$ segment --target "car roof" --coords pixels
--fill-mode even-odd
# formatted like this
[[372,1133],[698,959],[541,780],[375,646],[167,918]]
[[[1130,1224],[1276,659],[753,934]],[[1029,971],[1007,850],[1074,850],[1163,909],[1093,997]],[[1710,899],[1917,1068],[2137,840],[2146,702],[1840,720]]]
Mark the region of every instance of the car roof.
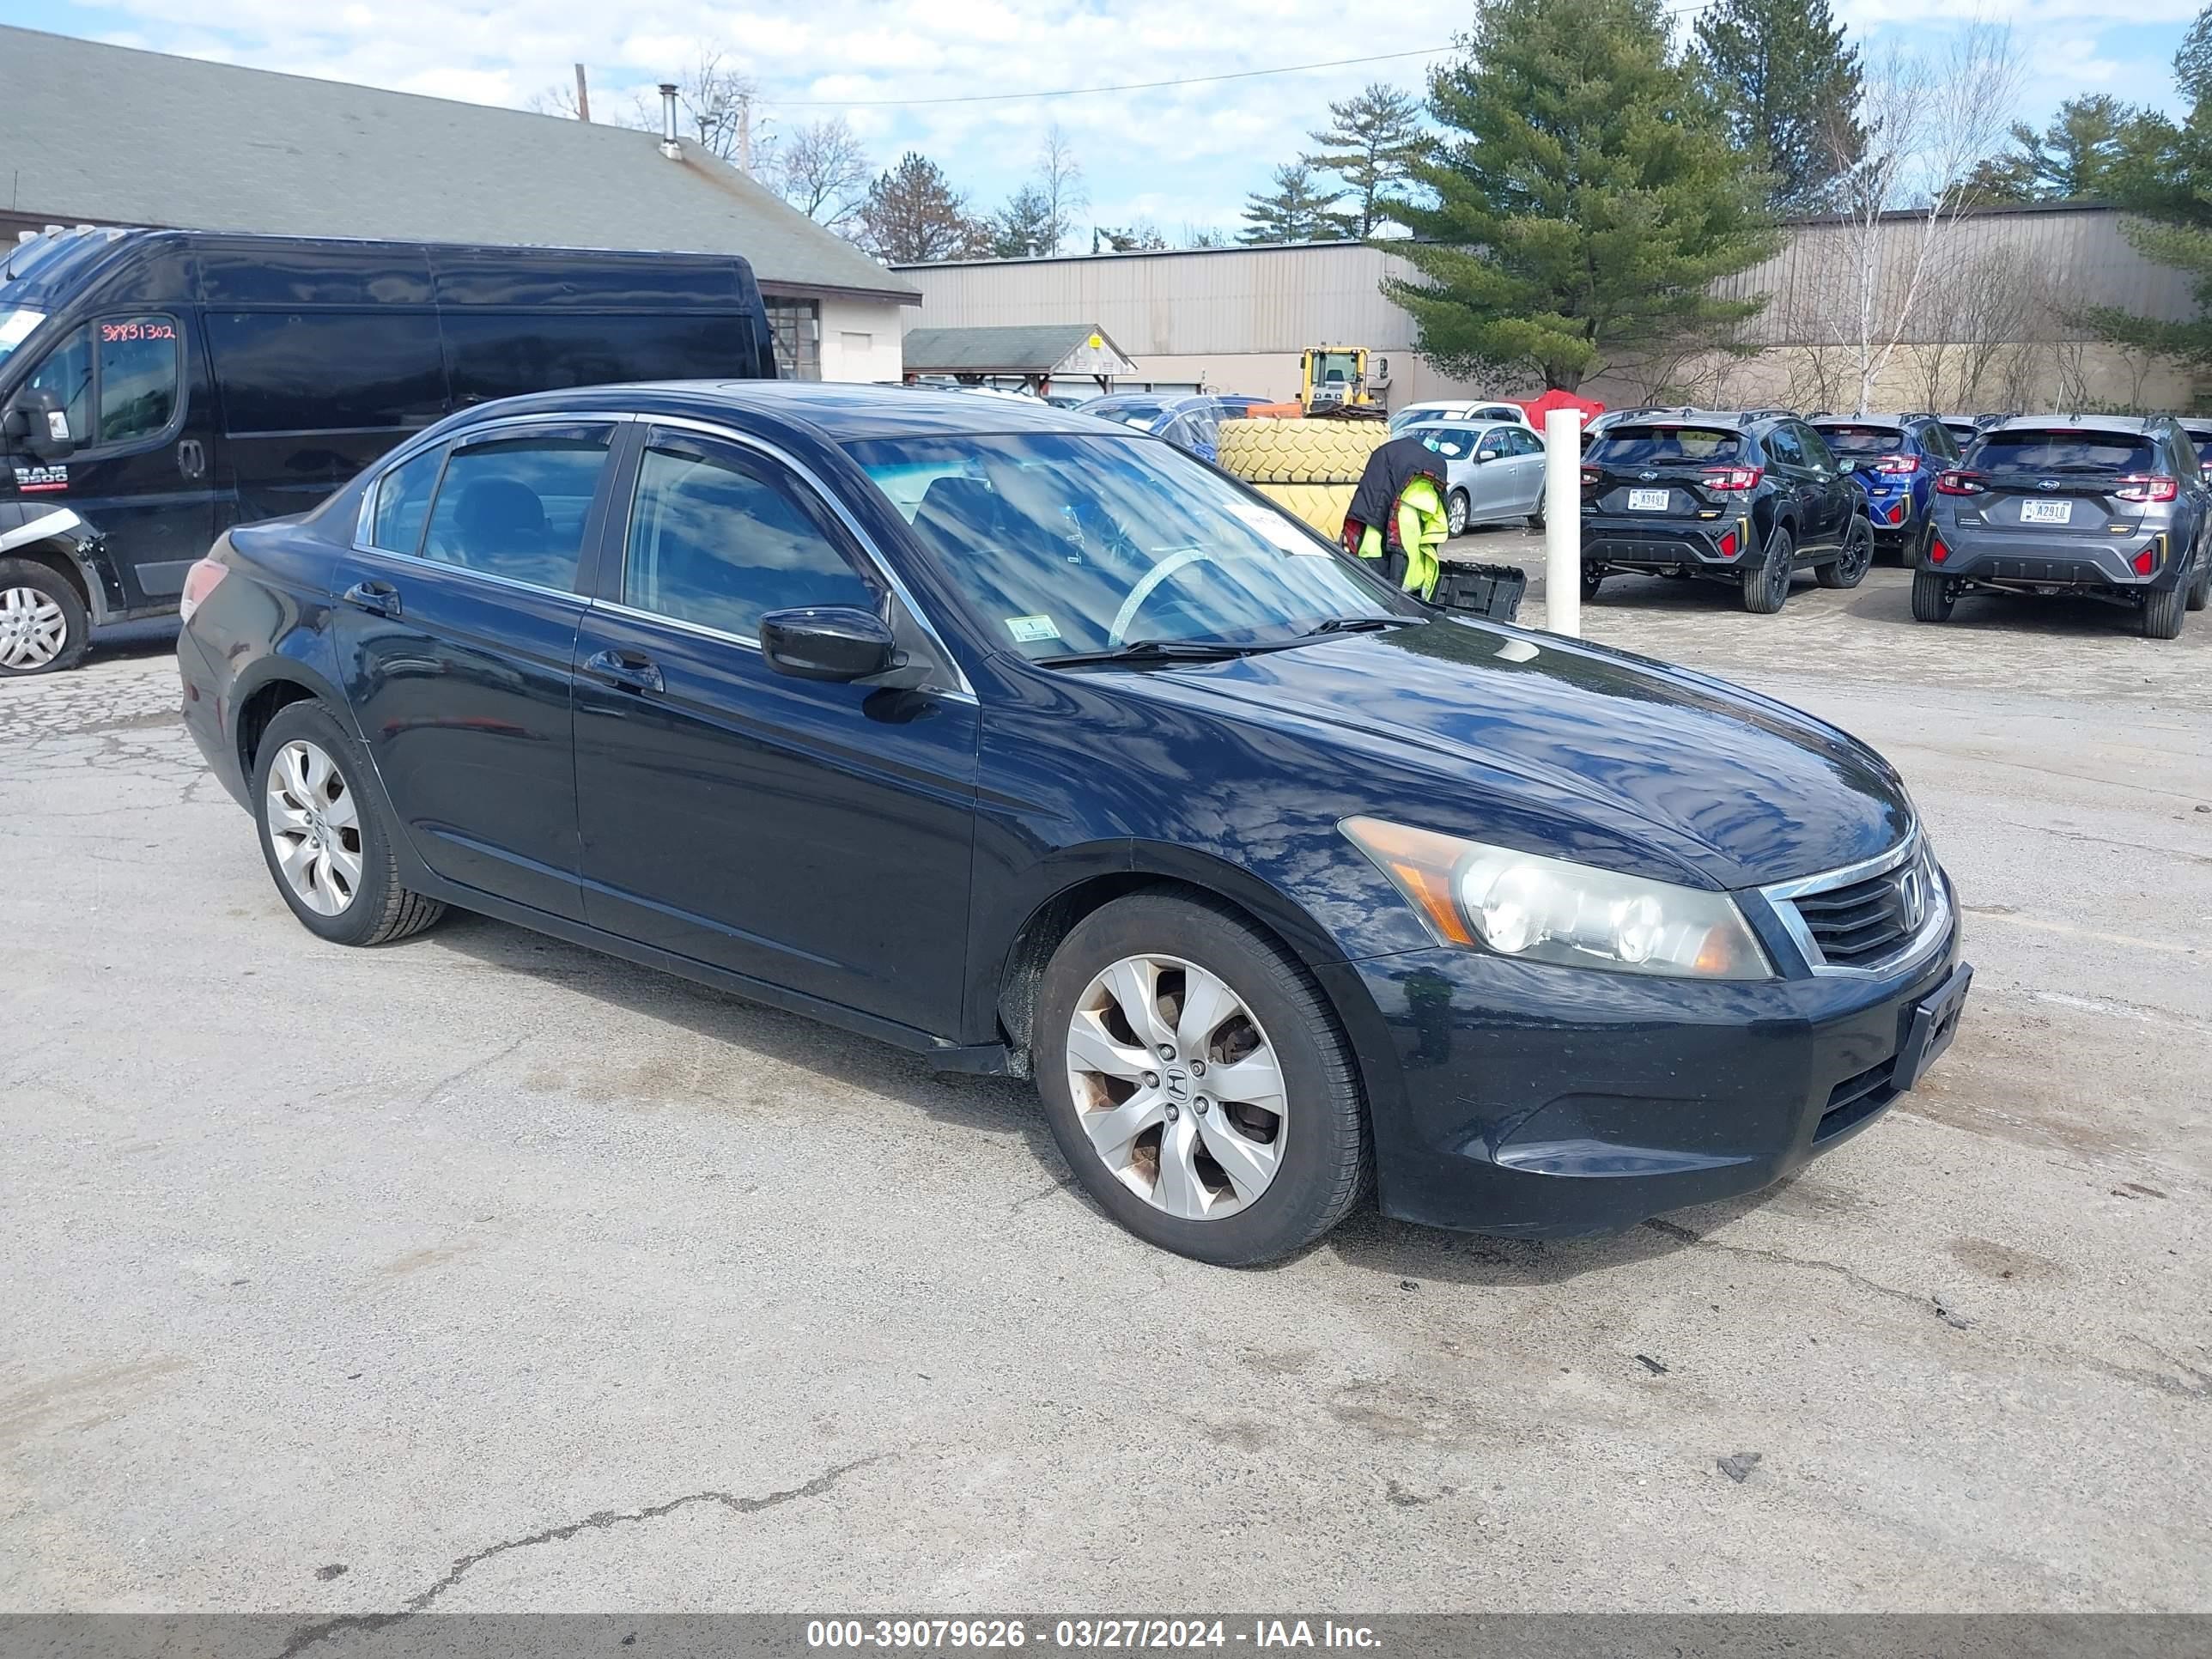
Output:
[[1446,416],[1423,420],[1409,423],[1410,427],[1417,427],[1425,429],[1453,429],[1483,434],[1500,428],[1518,426],[1518,422],[1504,419],[1468,416]]
[[2144,435],[2161,425],[2167,417],[2098,414],[2056,413],[2009,416],[1989,428],[1983,435],[2010,431],[2071,430],[2130,435]]
[[939,391],[902,385],[762,380],[644,382],[532,393],[474,407],[464,426],[482,419],[538,412],[619,410],[707,418],[735,416],[786,422],[832,443],[903,436],[1058,433],[1097,436],[1104,423],[1087,413],[1024,399],[974,396],[967,391]]

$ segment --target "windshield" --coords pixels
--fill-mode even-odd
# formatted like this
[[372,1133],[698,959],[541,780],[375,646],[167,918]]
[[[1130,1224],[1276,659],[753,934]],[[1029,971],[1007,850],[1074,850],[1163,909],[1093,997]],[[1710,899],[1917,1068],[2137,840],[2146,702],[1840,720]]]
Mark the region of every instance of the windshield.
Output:
[[1267,644],[1296,638],[1334,618],[1422,616],[1420,609],[1355,566],[1315,532],[1172,447],[1108,435],[1048,434],[884,440],[852,443],[847,449],[914,530],[999,642],[1036,662],[1153,641]]
[[1897,453],[1905,443],[1905,434],[1898,428],[1863,425],[1823,425],[1815,428],[1833,452],[1843,456],[1876,456]]
[[1414,437],[1432,451],[1449,459],[1466,459],[1473,454],[1482,436],[1481,430],[1417,424],[1408,429],[1407,435]]
[[2157,455],[2153,445],[2124,434],[2075,430],[2014,430],[1984,434],[1974,464],[1987,470],[2033,471],[2110,471],[2125,473],[2148,473],[2158,471]]
[[3,362],[17,345],[21,344],[44,319],[46,313],[25,307],[0,308],[0,362]]
[[1314,369],[1315,380],[1318,383],[1346,383],[1357,379],[1357,356],[1351,352],[1323,352],[1316,356]]
[[1083,412],[1146,430],[1172,412],[1166,404],[1157,401],[1130,399],[1097,399],[1084,406]]
[[1735,459],[1742,449],[1741,435],[1734,431],[1683,427],[1618,426],[1602,433],[1589,450],[1589,459],[1620,465],[1649,465],[1674,464],[1699,464]]

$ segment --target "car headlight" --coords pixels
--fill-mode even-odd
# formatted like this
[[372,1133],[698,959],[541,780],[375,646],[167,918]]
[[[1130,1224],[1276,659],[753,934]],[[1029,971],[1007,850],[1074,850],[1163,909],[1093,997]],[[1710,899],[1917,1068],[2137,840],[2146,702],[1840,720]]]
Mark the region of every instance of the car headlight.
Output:
[[1724,981],[1764,980],[1774,975],[1766,957],[1729,895],[1626,875],[1367,817],[1345,819],[1339,828],[1398,886],[1441,943],[1480,948],[1516,959],[1656,975]]

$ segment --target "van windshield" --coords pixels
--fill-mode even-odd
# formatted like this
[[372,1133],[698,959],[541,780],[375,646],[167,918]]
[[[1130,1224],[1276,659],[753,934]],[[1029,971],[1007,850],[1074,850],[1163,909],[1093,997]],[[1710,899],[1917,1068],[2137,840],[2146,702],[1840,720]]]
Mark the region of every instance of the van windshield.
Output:
[[0,308],[0,362],[3,362],[16,346],[21,343],[45,319],[46,313],[26,307]]

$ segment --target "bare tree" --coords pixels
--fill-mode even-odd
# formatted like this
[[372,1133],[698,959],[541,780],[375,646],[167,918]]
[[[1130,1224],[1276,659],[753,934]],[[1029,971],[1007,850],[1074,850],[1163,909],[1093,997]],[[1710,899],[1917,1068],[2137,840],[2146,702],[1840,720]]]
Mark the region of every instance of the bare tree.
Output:
[[573,84],[556,82],[531,95],[526,103],[526,107],[534,112],[573,119],[586,118],[580,109],[577,89]]
[[[675,78],[681,122],[701,149],[751,173],[772,175],[774,145],[758,113],[759,94],[757,83],[726,58],[721,51],[703,41],[695,44],[692,62]],[[630,125],[657,131],[662,126],[659,102],[640,94],[635,101]]]
[[[2021,82],[2021,64],[2008,27],[1978,21],[1960,32],[1940,57],[1917,56],[1894,47],[1868,72],[1855,124],[1840,112],[1830,141],[1841,156],[1856,126],[1857,159],[1837,187],[1848,242],[1844,260],[1850,343],[1856,349],[1853,407],[1863,414],[1873,402],[1878,383],[1913,325],[1929,285],[1944,232],[1970,200],[1967,186],[1975,168],[2002,137]],[[1900,241],[1885,234],[1884,215],[1902,208],[1917,216],[1918,234]]]
[[1090,203],[1083,173],[1066,134],[1056,122],[1048,126],[1039,150],[1036,183],[1049,210],[1052,246],[1048,252],[1056,252],[1075,229],[1075,218]]
[[854,232],[873,174],[861,141],[842,115],[793,128],[781,141],[770,176],[779,194],[789,204],[827,228],[846,235]]

